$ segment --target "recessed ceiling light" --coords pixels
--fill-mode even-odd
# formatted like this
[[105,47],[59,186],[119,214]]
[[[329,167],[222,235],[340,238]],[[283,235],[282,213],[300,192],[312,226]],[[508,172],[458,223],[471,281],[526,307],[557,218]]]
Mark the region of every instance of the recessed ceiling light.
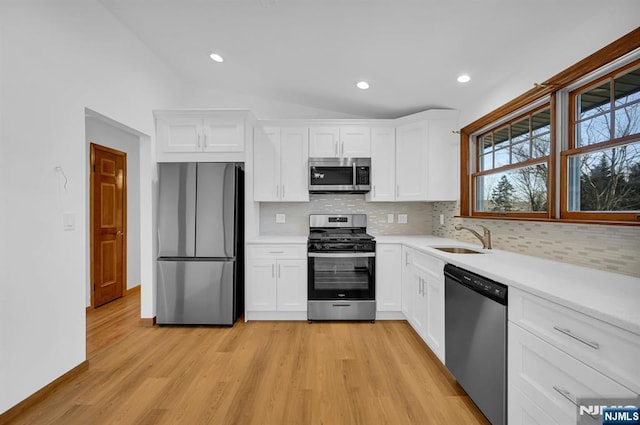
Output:
[[369,87],[370,87],[368,83],[364,81],[361,81],[356,84],[356,85],[358,88],[364,90],[369,89]]
[[463,74],[457,77],[457,81],[460,83],[466,83],[470,81],[470,76],[466,74]]
[[208,56],[214,61],[220,63],[221,63],[225,60],[219,54],[215,53],[212,53]]

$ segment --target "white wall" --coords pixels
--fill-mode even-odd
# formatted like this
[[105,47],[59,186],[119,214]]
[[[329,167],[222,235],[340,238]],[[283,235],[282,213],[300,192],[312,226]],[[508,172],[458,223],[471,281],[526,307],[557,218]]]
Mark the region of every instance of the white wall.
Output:
[[289,119],[332,119],[365,118],[359,116],[351,115],[333,111],[283,102],[274,101],[254,96],[189,86],[185,92],[185,104],[193,108],[232,108],[249,109],[259,120],[284,118]]
[[[126,251],[127,255],[126,262],[126,290],[141,284],[140,271],[141,266],[140,253],[141,246],[140,239],[140,137],[136,134],[126,131],[99,119],[88,116],[85,121],[85,128],[88,152],[92,143],[115,149],[126,153],[127,185],[127,219]],[[87,306],[91,305],[91,286],[89,269],[87,272]],[[90,247],[88,246],[86,255],[90,256]],[[88,257],[87,268],[90,269],[90,262]],[[89,232],[89,224],[86,231]]]
[[[0,307],[0,413],[5,411],[85,360],[85,319],[88,234],[86,230],[87,181],[85,176],[88,156],[85,138],[85,107],[99,112],[143,133],[153,135],[152,109],[178,106],[182,86],[165,66],[94,0],[11,0],[0,3],[0,142],[1,197],[3,222]],[[76,231],[63,231],[62,213],[66,211],[75,214]],[[60,174],[53,169],[57,166],[62,167],[68,179],[66,191]],[[149,270],[141,270],[143,280],[153,273]],[[146,139],[147,159],[150,142]]]

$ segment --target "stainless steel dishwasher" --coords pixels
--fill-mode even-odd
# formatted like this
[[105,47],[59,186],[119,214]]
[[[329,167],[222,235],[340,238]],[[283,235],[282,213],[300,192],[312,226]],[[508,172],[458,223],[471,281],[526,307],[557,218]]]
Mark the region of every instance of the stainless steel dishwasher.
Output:
[[445,365],[481,411],[493,425],[506,424],[506,393],[507,290],[506,286],[458,267],[447,264],[444,269],[445,277]]

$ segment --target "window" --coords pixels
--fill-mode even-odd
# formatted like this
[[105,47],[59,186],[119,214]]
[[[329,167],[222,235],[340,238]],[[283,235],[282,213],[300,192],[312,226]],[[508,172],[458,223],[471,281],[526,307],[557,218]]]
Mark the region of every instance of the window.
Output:
[[633,225],[640,225],[640,27],[535,87],[492,112],[461,129],[461,192],[460,215],[464,217],[500,218],[534,220],[556,220]]
[[640,64],[636,62],[629,67],[601,79],[585,87],[580,88],[570,93],[570,119],[569,148],[563,154],[563,174],[566,181],[566,201],[562,207],[563,217],[581,219],[596,219],[635,220],[640,210]]
[[476,172],[472,175],[474,191],[474,215],[522,216],[547,217],[549,161],[552,146],[551,109],[548,104],[540,108],[520,116],[506,124],[493,129],[476,138]]

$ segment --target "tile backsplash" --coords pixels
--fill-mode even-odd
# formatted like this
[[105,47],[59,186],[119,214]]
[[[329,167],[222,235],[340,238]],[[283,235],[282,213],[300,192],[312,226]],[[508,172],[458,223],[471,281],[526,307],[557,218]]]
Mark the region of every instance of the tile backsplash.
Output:
[[[433,235],[480,245],[479,240],[467,231],[457,231],[453,228],[457,223],[474,229],[479,223],[491,229],[493,248],[634,276],[640,277],[640,226],[616,226],[473,219],[455,218],[459,213],[459,202],[409,202],[381,203],[364,201],[364,195],[328,194],[324,195],[311,195],[309,203],[260,203],[260,235],[304,236],[308,234],[308,215],[314,213],[364,213],[368,215],[368,231],[375,235]],[[407,224],[398,224],[398,214],[408,214]],[[276,225],[276,214],[285,214],[285,223]],[[387,214],[393,214],[393,223],[387,223]],[[439,218],[442,213],[445,224],[440,224]]]
[[[583,266],[640,277],[640,227],[632,226],[584,225],[579,224],[530,222],[499,220],[465,219],[455,217],[459,212],[459,202],[437,202],[431,204],[432,224],[432,234],[438,236],[480,245],[479,240],[467,231],[455,231],[454,226],[458,224],[473,228],[481,224],[491,229],[493,248],[540,257]],[[442,213],[444,217],[444,224],[440,226],[439,217]]]
[[[368,215],[368,232],[377,235],[423,235],[432,233],[432,205],[425,202],[397,202],[391,203],[365,202],[364,195],[354,194],[312,194],[308,203],[299,202],[283,203],[260,203],[260,235],[281,235],[285,236],[302,235],[307,235],[309,230],[308,214],[348,213],[363,213]],[[398,214],[407,214],[407,224],[398,224]],[[276,223],[276,214],[285,214],[285,224]],[[387,214],[393,214],[393,223],[387,223]]]

